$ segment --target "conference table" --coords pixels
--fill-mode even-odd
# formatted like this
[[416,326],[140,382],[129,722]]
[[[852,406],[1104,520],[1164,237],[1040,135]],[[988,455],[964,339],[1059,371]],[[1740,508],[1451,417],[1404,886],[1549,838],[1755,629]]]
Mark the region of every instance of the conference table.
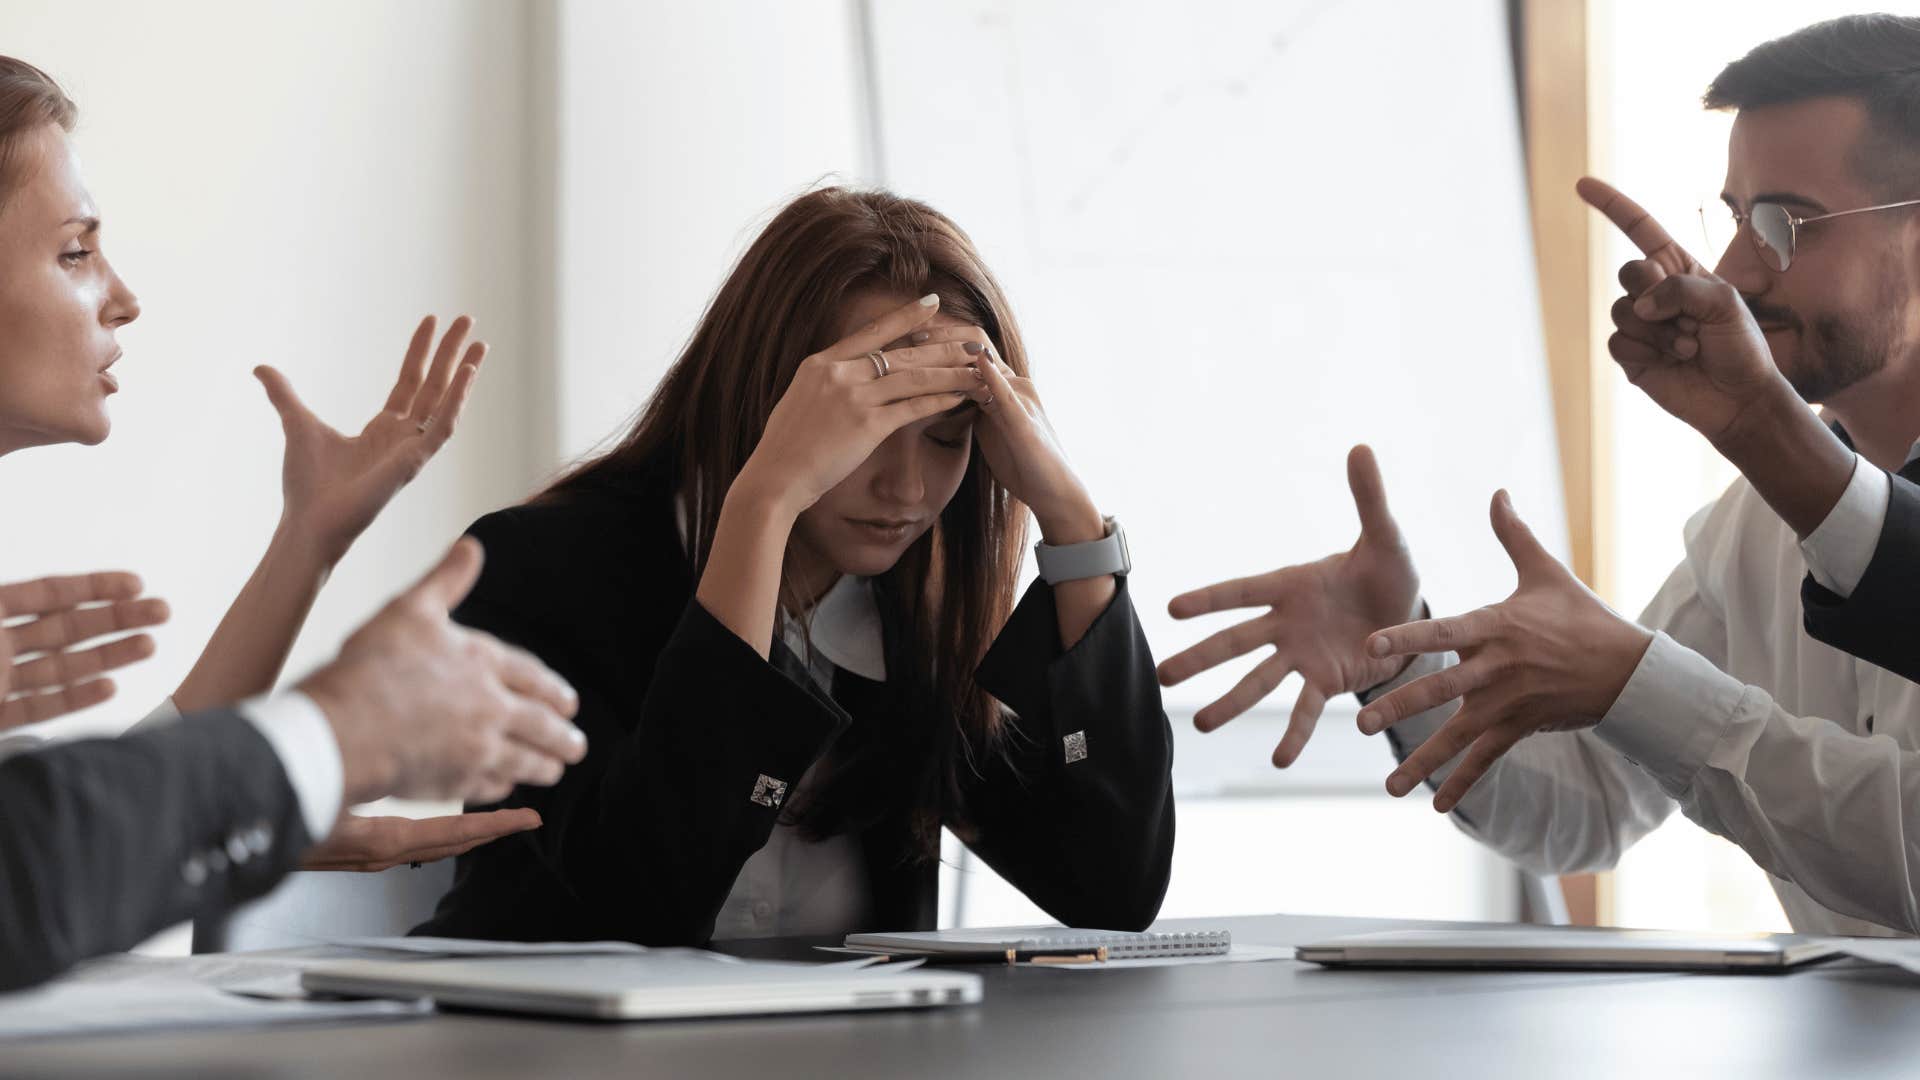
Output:
[[[415,1019],[247,1032],[187,1033],[0,1043],[0,1075],[66,1076],[359,1077],[1039,1077],[1709,1077],[1920,1077],[1920,976],[1847,959],[1774,975],[1329,970],[1290,960],[1103,971],[981,966],[986,995],[979,1005],[931,1010],[620,1024],[446,1012]],[[1447,924],[1276,915],[1164,922],[1160,930],[1226,926],[1238,942],[1289,946],[1336,934]],[[810,940],[728,942],[726,951],[756,958],[818,958]]]

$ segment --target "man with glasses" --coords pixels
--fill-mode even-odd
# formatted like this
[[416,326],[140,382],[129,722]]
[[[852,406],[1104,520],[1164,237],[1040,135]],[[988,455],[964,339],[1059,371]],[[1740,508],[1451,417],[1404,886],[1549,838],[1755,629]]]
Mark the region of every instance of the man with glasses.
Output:
[[[1599,181],[1582,181],[1580,195],[1608,215],[1645,254],[1622,268],[1611,353],[1637,388],[1711,439],[1747,476],[1686,526],[1686,557],[1636,624],[1610,611],[1538,545],[1501,492],[1492,505],[1494,531],[1515,562],[1520,585],[1506,601],[1455,618],[1420,621],[1418,579],[1368,453],[1357,449],[1349,467],[1363,528],[1355,548],[1321,561],[1177,597],[1175,616],[1263,603],[1272,610],[1166,661],[1160,672],[1168,683],[1268,643],[1278,650],[1225,698],[1195,716],[1204,729],[1229,721],[1297,669],[1309,686],[1274,760],[1287,765],[1302,749],[1327,694],[1360,691],[1362,731],[1387,733],[1401,762],[1386,785],[1398,797],[1425,780],[1439,785],[1433,804],[1471,834],[1541,874],[1605,868],[1678,807],[1697,823],[1741,845],[1769,874],[1793,926],[1807,932],[1872,935],[1920,929],[1920,685],[1808,637],[1798,599],[1809,571],[1807,619],[1840,637],[1875,637],[1874,618],[1904,620],[1868,656],[1911,650],[1917,513],[1910,488],[1883,472],[1905,466],[1920,435],[1920,18],[1880,15],[1832,20],[1763,45],[1722,71],[1705,97],[1709,107],[1736,110],[1724,196],[1741,232],[1709,273],[1633,202]],[[1806,405],[1821,403],[1833,432]]]
[[[1856,454],[1845,423],[1823,424],[1801,404],[1806,390],[1779,376],[1764,333],[1753,317],[1774,310],[1765,299],[1754,297],[1696,265],[1639,206],[1595,180],[1582,185],[1583,194],[1640,243],[1647,258],[1630,263],[1620,272],[1628,293],[1614,304],[1617,329],[1609,348],[1630,374],[1654,364],[1678,369],[1657,375],[1655,400],[1706,435],[1797,534],[1809,569],[1800,590],[1808,634],[1908,678],[1920,681],[1920,473],[1920,443],[1898,446],[1906,430],[1898,424],[1876,455]],[[1851,215],[1912,208],[1920,201],[1901,201],[1802,218],[1780,203],[1756,202],[1747,213],[1731,207],[1740,234],[1732,243],[1752,243],[1763,265],[1785,276],[1810,226]],[[1857,350],[1827,377],[1863,380],[1899,350]],[[1718,324],[1718,346],[1703,352],[1697,334],[1702,321]],[[1746,418],[1730,433],[1701,419],[1717,412]],[[1672,275],[1664,267],[1669,261],[1684,264]],[[1667,383],[1686,388],[1686,396],[1674,394]]]
[[[1722,348],[1704,355],[1691,343],[1665,359],[1695,364],[1698,376],[1685,383],[1698,399],[1769,421],[1745,426],[1743,437],[1728,438],[1693,421],[1700,408],[1659,402],[1707,435],[1799,536],[1809,569],[1800,589],[1806,629],[1812,637],[1920,682],[1920,448],[1897,423],[1883,444],[1857,456],[1844,424],[1820,424],[1794,399],[1823,400],[1835,391],[1769,379],[1774,359],[1754,334],[1731,334]],[[1790,192],[1743,207],[1726,192],[1723,213],[1773,274],[1787,275],[1805,236],[1815,246],[1824,231],[1868,228],[1897,241],[1912,222],[1878,224],[1844,219],[1920,208],[1920,199],[1892,197],[1920,191],[1912,139],[1920,124],[1920,72],[1912,68],[1912,36],[1919,19],[1879,16],[1824,24],[1765,47],[1724,73],[1709,91],[1706,103],[1711,108],[1749,108],[1821,96],[1855,96],[1882,129],[1855,151],[1869,191],[1893,200],[1838,210]],[[1831,318],[1817,326],[1831,362],[1828,382],[1865,379],[1897,352],[1884,325],[1903,316],[1897,307],[1880,306],[1851,332]],[[1648,259],[1622,269],[1628,295],[1615,304],[1615,356],[1625,363],[1660,360],[1666,339],[1643,340],[1645,324],[1627,306],[1667,276],[1643,243]],[[1729,322],[1748,315],[1723,292],[1678,280],[1647,303],[1693,305],[1669,320],[1695,324],[1702,316]],[[1792,327],[1795,314],[1740,280],[1728,280],[1755,314]],[[1623,198],[1608,215],[1625,230],[1645,213]],[[1913,284],[1902,266],[1894,266],[1883,283]],[[1861,340],[1875,321],[1883,323],[1880,343]],[[1602,211],[1613,193],[1590,187]],[[1685,275],[1696,280],[1714,277],[1695,265]],[[1739,386],[1772,392],[1745,398]]]

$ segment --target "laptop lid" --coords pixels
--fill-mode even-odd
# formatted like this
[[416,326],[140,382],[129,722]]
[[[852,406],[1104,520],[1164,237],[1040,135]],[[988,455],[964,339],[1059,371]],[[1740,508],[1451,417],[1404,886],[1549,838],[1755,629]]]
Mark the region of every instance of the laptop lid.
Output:
[[1836,956],[1838,949],[1815,938],[1789,934],[1711,934],[1655,930],[1620,930],[1574,927],[1509,927],[1482,929],[1388,931],[1332,938],[1297,948],[1300,960],[1330,966],[1720,971],[1778,971]]
[[744,960],[697,949],[660,949],[637,955],[535,956],[409,961],[353,961],[316,966],[303,973],[302,984],[309,992],[406,999],[431,998],[443,1006],[626,1020],[927,1007],[977,1003],[982,997],[978,975],[837,964],[826,965]]

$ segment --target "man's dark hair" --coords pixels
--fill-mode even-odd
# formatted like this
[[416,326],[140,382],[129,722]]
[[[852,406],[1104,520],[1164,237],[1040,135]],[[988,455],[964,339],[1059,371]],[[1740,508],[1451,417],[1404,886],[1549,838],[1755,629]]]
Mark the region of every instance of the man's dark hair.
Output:
[[1874,188],[1903,198],[1920,186],[1920,18],[1887,14],[1867,14],[1841,17],[1818,23],[1762,44],[1721,70],[1702,99],[1708,110],[1739,110],[1826,97],[1850,97],[1865,105],[1871,133],[1855,151],[1854,169]]

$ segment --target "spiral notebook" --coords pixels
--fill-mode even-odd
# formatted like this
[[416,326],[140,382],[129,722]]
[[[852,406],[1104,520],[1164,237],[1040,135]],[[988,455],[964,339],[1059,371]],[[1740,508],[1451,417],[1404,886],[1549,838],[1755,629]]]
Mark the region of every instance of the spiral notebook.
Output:
[[889,956],[963,961],[1046,962],[1123,960],[1227,954],[1232,944],[1229,930],[1204,930],[1156,933],[1086,930],[1053,926],[1018,927],[895,933],[859,933],[847,935],[844,945],[848,950]]

